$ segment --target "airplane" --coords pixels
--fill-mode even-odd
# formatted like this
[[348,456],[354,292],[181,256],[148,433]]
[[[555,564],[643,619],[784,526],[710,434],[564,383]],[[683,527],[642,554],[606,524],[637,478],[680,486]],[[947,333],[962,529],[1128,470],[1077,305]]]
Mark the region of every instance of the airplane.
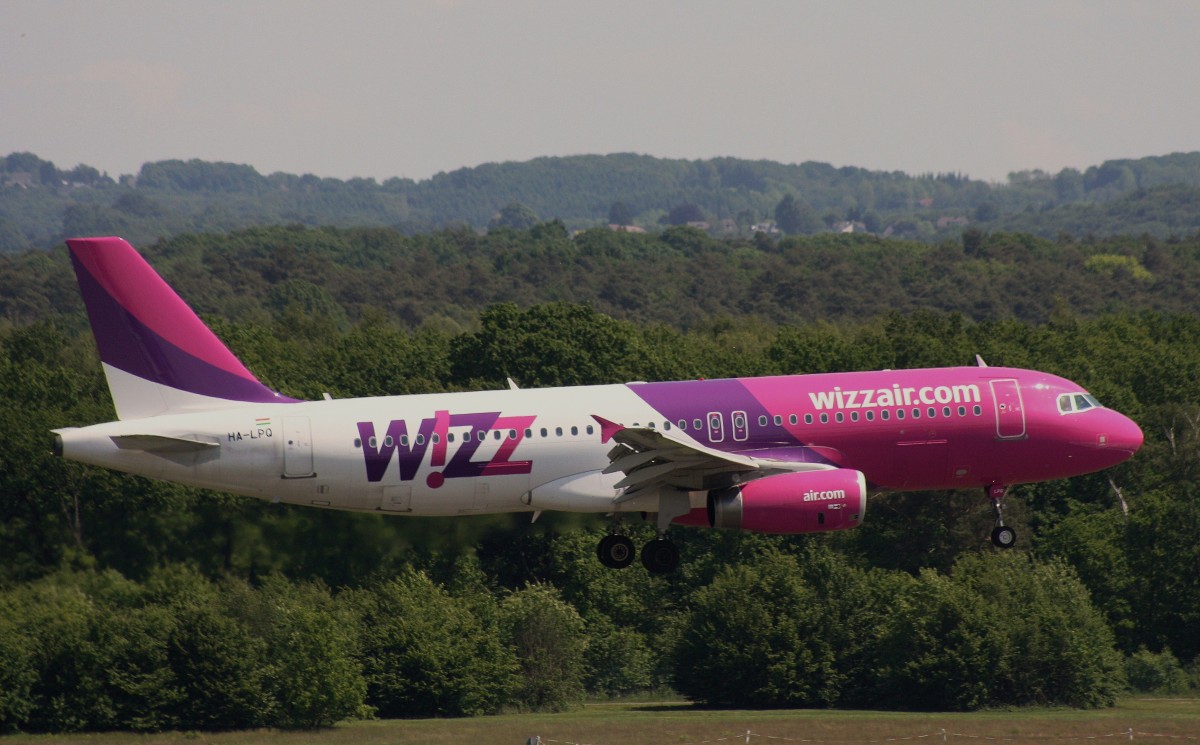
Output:
[[781,534],[847,530],[862,524],[870,491],[980,488],[995,509],[994,545],[1012,547],[1017,533],[1003,522],[1002,501],[1010,486],[1081,475],[1114,466],[1130,458],[1144,442],[1140,427],[1068,379],[1032,370],[988,366],[977,357],[975,366],[522,389],[510,380],[506,390],[300,401],[271,390],[249,371],[127,241],[116,236],[66,240],[117,414],[117,421],[53,430],[55,455],[142,476],[290,504],[391,515],[435,516],[554,511],[610,514],[614,525],[596,548],[601,563],[612,568],[628,567],[637,549],[622,529],[621,517],[639,512],[654,518],[658,535],[640,550],[642,565],[655,574],[674,570],[681,558],[667,531],[673,524]]

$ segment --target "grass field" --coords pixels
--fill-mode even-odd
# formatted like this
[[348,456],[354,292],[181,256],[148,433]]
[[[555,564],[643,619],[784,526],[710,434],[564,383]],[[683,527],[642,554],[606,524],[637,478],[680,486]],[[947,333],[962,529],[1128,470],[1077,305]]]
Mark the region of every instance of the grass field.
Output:
[[199,733],[168,733],[148,735],[122,733],[64,736],[19,735],[0,738],[2,745],[65,743],[69,745],[204,745],[350,745],[418,744],[441,745],[522,745],[535,734],[545,745],[680,745],[723,742],[745,743],[747,730],[754,745],[783,745],[787,742],[876,743],[900,741],[970,743],[1130,742],[1154,742],[1160,745],[1200,743],[1200,699],[1129,698],[1114,708],[1095,711],[1027,709],[960,714],[798,710],[792,711],[702,711],[683,704],[626,703],[592,704],[579,711],[562,714],[508,715],[468,719],[367,721],[347,723],[328,730],[312,732],[255,731],[213,734]]

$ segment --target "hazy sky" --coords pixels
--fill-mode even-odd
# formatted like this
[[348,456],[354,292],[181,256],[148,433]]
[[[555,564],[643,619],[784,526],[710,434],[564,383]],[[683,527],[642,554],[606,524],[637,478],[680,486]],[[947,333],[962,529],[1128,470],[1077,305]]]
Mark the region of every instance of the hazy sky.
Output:
[[641,0],[411,0],[407,2],[260,0],[87,1],[3,0],[0,4],[0,154],[29,150],[65,169],[82,162],[116,175],[135,172],[146,161],[198,158],[251,164],[264,174],[279,171],[337,177],[420,178],[466,166],[549,155],[626,152],[690,159],[731,156],[795,163],[811,160],[883,170],[964,172],[972,177],[1001,180],[1012,170],[1094,166],[1107,159],[1200,150],[1200,3],[1193,0],[1086,1],[1082,0],[929,1]]

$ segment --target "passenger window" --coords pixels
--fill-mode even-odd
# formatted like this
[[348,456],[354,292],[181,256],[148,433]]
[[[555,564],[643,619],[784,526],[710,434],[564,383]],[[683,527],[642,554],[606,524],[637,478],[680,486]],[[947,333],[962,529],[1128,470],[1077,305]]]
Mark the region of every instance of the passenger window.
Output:
[[377,449],[377,437],[370,437],[368,443],[369,441],[369,446],[373,449]]
[[775,415],[773,420],[775,425],[777,426],[781,426],[783,421],[782,416],[780,415]]
[[455,434],[451,432],[447,434],[447,440],[450,444],[455,442]]
[[874,421],[874,412],[872,411],[867,411],[866,414],[866,420],[869,421]]
[[852,413],[851,411],[851,421],[854,422],[858,422],[859,420],[859,414],[857,411],[853,411]]
[[881,420],[886,421],[890,420],[890,414],[889,410],[884,409],[880,414]]
[[823,412],[820,416],[820,420],[822,424],[824,424],[828,423],[829,419],[828,414]]
[[532,438],[533,435],[532,430],[527,428],[524,434],[525,438]]
[[946,406],[947,407],[943,407],[943,416],[948,418],[949,417],[950,417],[952,412],[950,407]]
[[389,435],[390,436],[385,436],[384,441],[384,446],[389,448],[393,446],[393,438]]
[[592,425],[588,425],[586,428],[586,433],[587,435],[591,435],[594,433],[594,429]]
[[840,411],[836,413],[836,421],[841,424],[844,420],[844,414]]
[[357,449],[362,447],[362,442],[361,438],[355,438],[354,443],[354,447]]
[[693,429],[697,430],[701,430],[703,427],[702,421],[698,418],[693,420]]
[[686,431],[687,429],[687,421],[682,419],[677,422],[678,427],[682,430]]
[[899,420],[903,420],[905,417],[905,411],[902,409],[898,409],[896,413],[896,418]]
[[929,418],[936,418],[937,412],[936,407],[928,407],[928,414]]
[[439,444],[440,440],[440,436],[436,433],[434,433],[431,437],[431,443],[434,444]]
[[578,427],[576,426],[572,426],[570,431],[572,436],[577,436],[578,434]]
[[[797,425],[798,421],[796,413],[789,416],[789,420],[792,425]],[[811,423],[811,415],[807,415],[806,419],[807,423]]]
[[548,432],[546,428],[541,428],[540,431],[540,436],[544,438],[548,436]]
[[502,431],[498,430],[494,430],[496,431],[493,431],[493,439],[498,440],[502,439],[503,435]]
[[760,415],[758,421],[760,427],[766,427],[768,424],[768,417],[765,415]]
[[555,430],[555,435],[559,437],[563,436],[563,431],[562,427],[556,427]]
[[416,437],[416,444],[419,445],[423,445],[425,439],[423,434],[418,434]]
[[921,415],[921,412],[919,408],[912,408],[912,419],[919,419]]
[[806,414],[804,420],[806,425],[807,424],[812,424],[813,422],[813,415],[811,414]]

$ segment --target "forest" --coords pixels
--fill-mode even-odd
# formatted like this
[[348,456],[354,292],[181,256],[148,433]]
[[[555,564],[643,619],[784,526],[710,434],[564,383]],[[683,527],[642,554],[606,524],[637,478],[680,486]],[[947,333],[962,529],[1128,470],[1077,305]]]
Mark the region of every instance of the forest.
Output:
[[309,399],[505,387],[510,376],[524,387],[967,364],[976,359],[1063,374],[1141,424],[1147,443],[1134,459],[1105,473],[1012,489],[1005,516],[1021,535],[1017,549],[1001,553],[989,543],[990,506],[979,492],[873,494],[864,526],[846,533],[791,537],[677,528],[684,565],[670,576],[601,568],[594,553],[605,518],[562,515],[408,519],[290,507],[144,480],[52,458],[49,429],[112,419],[112,406],[63,248],[0,256],[0,510],[0,732],[321,727],[348,717],[455,716],[569,708],[587,698],[674,693],[710,706],[959,710],[1024,705],[1107,706],[1129,690],[1182,693],[1198,686],[1200,578],[1200,319],[1195,314],[1200,235],[1039,238],[1031,234],[974,230],[933,242],[850,235],[718,237],[688,226],[641,235],[596,228],[572,235],[561,221],[520,228],[448,229],[411,235],[394,228],[259,227],[225,233],[188,233],[140,246],[149,260],[263,381],[288,395]]
[[281,173],[264,175],[245,164],[176,160],[145,163],[137,174],[111,176],[83,163],[64,170],[32,153],[15,152],[0,158],[0,254],[50,247],[71,236],[117,234],[139,243],[190,233],[221,232],[267,225],[389,227],[411,235],[453,227],[526,229],[541,221],[561,221],[571,232],[614,223],[655,232],[671,225],[700,224],[715,235],[748,238],[759,232],[805,235],[846,231],[935,242],[970,229],[1029,233],[1053,240],[1063,233],[1078,236],[1150,235],[1163,239],[1200,230],[1200,152],[1108,161],[1082,170],[1014,172],[1005,183],[984,182],[958,173],[905,174],[815,162],[792,164],[725,158],[692,161],[665,159],[631,153],[540,158],[525,162],[492,163],[441,173],[425,180],[352,178],[347,180]]

